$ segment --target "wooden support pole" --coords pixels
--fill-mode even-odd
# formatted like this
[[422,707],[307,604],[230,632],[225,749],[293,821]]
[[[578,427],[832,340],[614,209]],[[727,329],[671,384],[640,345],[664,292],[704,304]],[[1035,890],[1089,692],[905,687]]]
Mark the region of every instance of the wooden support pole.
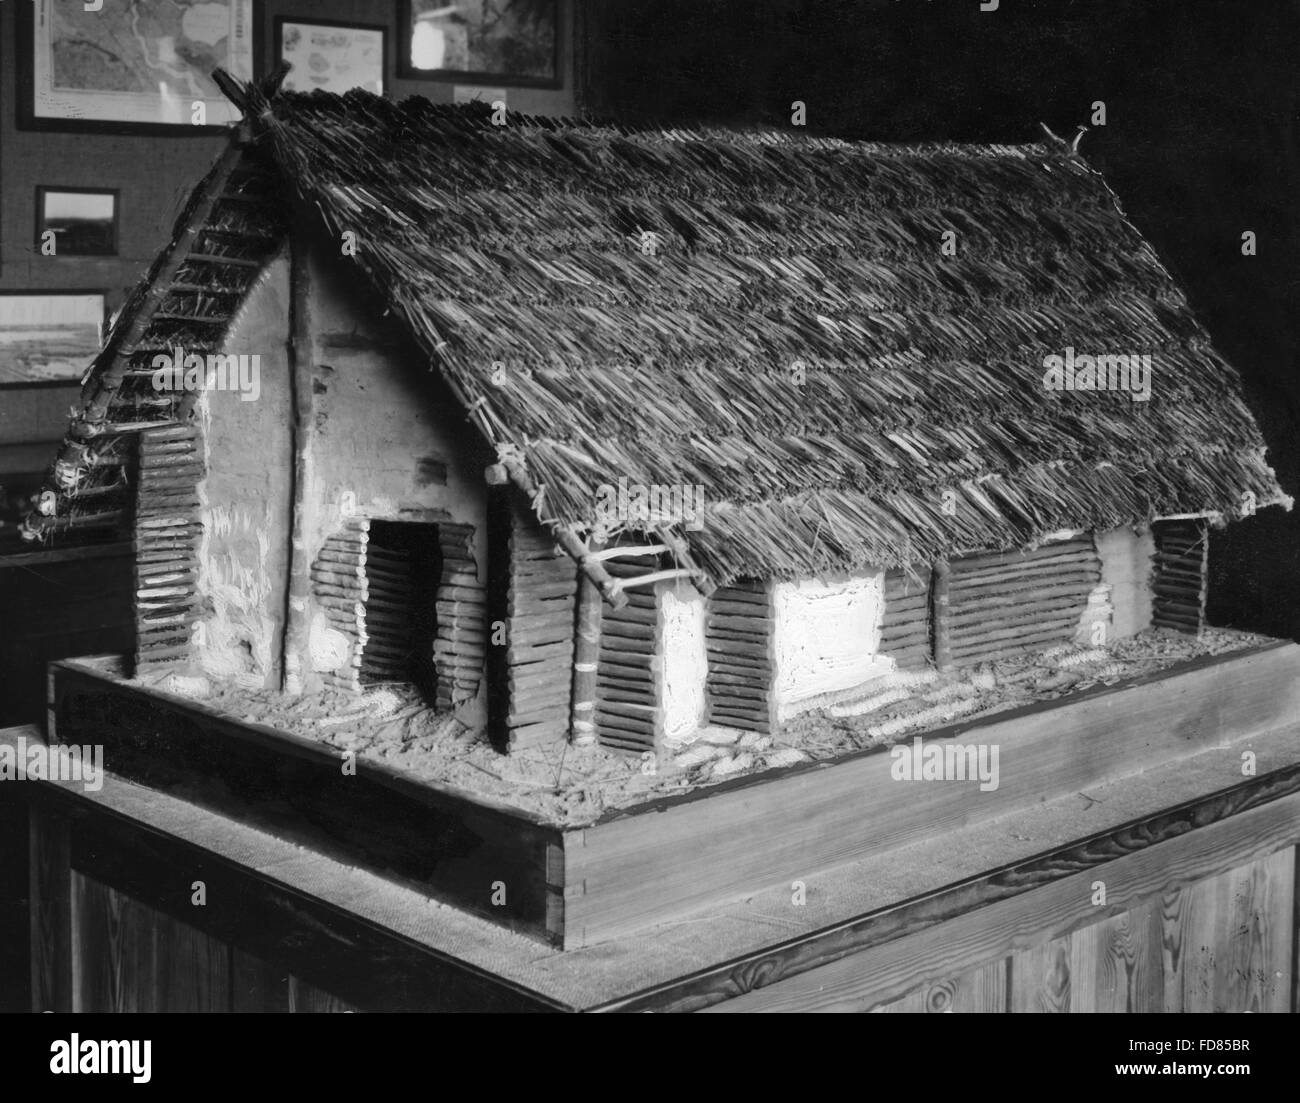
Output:
[[678,563],[689,570],[696,589],[707,599],[713,596],[718,587],[697,564],[692,557],[687,541],[665,527],[655,529],[655,534],[669,549]]
[[951,566],[947,560],[939,560],[934,563],[932,570],[931,595],[932,599],[932,620],[934,643],[934,658],[937,669],[941,671],[951,670],[953,666],[953,658],[951,646],[950,598]]
[[302,664],[308,641],[308,605],[311,588],[311,566],[306,533],[308,518],[307,497],[311,474],[312,393],[314,346],[312,330],[310,257],[306,229],[300,220],[292,239],[291,252],[289,340],[292,460],[292,503],[289,520],[289,569],[282,644],[281,682],[284,693],[299,694],[303,691]]
[[638,576],[616,579],[614,582],[615,592],[621,596],[624,590],[631,588],[652,585],[665,580],[680,578],[696,578],[696,572],[686,568],[673,568]]
[[[588,574],[584,573],[579,577],[576,604],[576,629],[573,665],[571,724],[570,739],[575,746],[589,746],[596,742],[595,712],[603,611],[600,587]],[[588,555],[598,550],[594,545],[585,550]]]

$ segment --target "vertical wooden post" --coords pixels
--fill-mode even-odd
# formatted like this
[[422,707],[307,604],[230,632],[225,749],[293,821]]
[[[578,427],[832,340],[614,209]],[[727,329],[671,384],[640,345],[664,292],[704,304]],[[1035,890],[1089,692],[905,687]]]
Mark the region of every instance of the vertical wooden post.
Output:
[[73,954],[71,896],[70,831],[68,819],[41,806],[40,797],[30,799],[29,840],[29,891],[32,1011],[71,1012],[73,1008]]
[[[603,599],[600,589],[588,574],[580,572],[576,608],[576,630],[573,665],[571,726],[570,741],[577,746],[593,745],[596,741],[595,709],[603,611]],[[590,541],[588,552],[599,550],[599,542]]]
[[29,807],[23,791],[36,786],[11,784],[0,786],[0,865],[0,1014],[29,1013],[33,1008],[33,997],[30,983],[31,943],[30,874]]
[[950,590],[951,568],[949,561],[941,559],[935,562],[932,569],[931,600],[935,664],[938,670],[947,671],[952,669],[950,606]]
[[293,452],[290,525],[289,574],[286,599],[282,654],[282,689],[288,694],[302,693],[302,658],[306,651],[308,630],[307,615],[310,591],[310,557],[307,540],[308,509],[306,503],[311,471],[312,383],[314,348],[312,337],[310,263],[306,230],[300,219],[292,236],[291,248],[289,361],[292,410],[291,437]]

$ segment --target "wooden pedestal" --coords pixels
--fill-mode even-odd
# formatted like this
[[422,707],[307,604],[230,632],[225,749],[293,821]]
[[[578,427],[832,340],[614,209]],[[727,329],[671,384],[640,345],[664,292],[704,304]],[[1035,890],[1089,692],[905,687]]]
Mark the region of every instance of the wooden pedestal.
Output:
[[923,783],[895,780],[889,751],[879,747],[827,764],[809,764],[742,778],[606,815],[590,826],[574,830],[364,761],[345,773],[339,753],[312,740],[237,720],[202,705],[126,683],[105,663],[84,660],[54,664],[51,727],[56,743],[101,743],[111,771],[162,792],[184,793],[188,801],[380,874],[530,937],[572,950],[635,934],[691,914],[964,829],[1236,741],[1267,735],[1300,722],[1300,646],[1280,643],[1184,665],[1172,671],[926,732],[927,746],[981,745],[999,750],[999,786],[988,791],[976,781]]
[[[6,854],[28,855],[30,926],[0,931],[12,961],[29,948],[32,1007],[39,1011],[212,1010],[677,1011],[1287,1011],[1296,1009],[1296,845],[1300,840],[1300,730],[1294,728],[1230,745],[865,860],[595,948],[567,952],[520,937],[491,922],[189,802],[110,776],[96,793],[70,782],[0,782]],[[35,729],[0,731],[0,747],[40,739]],[[1258,776],[1241,776],[1245,752],[1253,754]]]

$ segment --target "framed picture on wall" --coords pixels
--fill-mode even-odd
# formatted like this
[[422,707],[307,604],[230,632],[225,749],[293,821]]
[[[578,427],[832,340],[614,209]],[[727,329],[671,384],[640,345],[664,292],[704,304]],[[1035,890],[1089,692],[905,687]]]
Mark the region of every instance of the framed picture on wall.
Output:
[[241,81],[251,80],[255,69],[253,0],[204,0],[200,4],[173,0],[91,0],[101,6],[88,12],[86,0],[31,0],[18,5],[19,125],[30,129],[93,130],[128,132],[207,133],[238,120],[238,110],[223,96],[210,74],[220,66]]
[[559,65],[560,22],[559,0],[400,0],[398,72],[404,78],[449,80],[461,83],[493,83],[519,86],[560,87],[561,79]]
[[106,318],[104,293],[98,291],[70,290],[48,291],[7,291],[0,291],[0,384],[44,383],[80,380],[101,347]]
[[358,88],[378,94],[383,94],[387,31],[383,26],[296,19],[282,16],[275,21],[275,50],[279,59],[289,62],[292,67],[282,87],[291,91],[321,90],[333,93],[342,93]]
[[36,251],[42,255],[55,256],[112,256],[118,253],[118,191],[114,189],[77,189],[40,186],[36,193]]

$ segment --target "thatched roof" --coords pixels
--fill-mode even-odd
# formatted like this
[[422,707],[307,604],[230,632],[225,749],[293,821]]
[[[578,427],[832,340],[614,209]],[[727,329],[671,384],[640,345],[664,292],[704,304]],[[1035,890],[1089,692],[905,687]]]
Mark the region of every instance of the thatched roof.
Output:
[[[1286,500],[1271,471],[1235,371],[1216,354],[1172,278],[1124,215],[1100,176],[1064,145],[907,147],[763,133],[644,131],[515,116],[496,127],[487,109],[314,93],[278,95],[259,121],[265,150],[301,198],[321,212],[331,235],[358,234],[357,265],[464,400],[472,421],[511,462],[520,481],[542,487],[541,517],[583,529],[593,524],[601,484],[701,485],[708,511],[701,530],[684,532],[697,562],[719,583],[741,575],[790,577],[1030,545],[1059,529],[1104,529],[1165,515],[1217,511],[1236,516],[1247,491],[1262,505]],[[1144,403],[1125,393],[1049,391],[1043,386],[1044,358],[1071,348],[1087,354],[1151,354],[1152,396]],[[956,231],[956,257],[940,249],[947,230]],[[643,251],[646,230],[657,236],[652,256]]]

